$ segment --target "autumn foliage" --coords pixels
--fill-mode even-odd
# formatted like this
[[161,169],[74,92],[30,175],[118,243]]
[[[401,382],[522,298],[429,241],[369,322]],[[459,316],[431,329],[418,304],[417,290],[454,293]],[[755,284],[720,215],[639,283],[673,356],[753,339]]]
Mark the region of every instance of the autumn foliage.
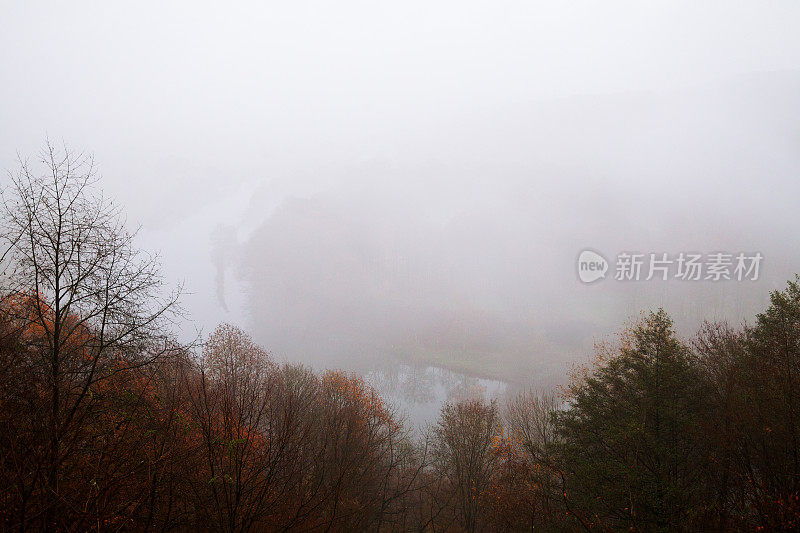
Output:
[[114,208],[92,192],[91,162],[47,147],[42,157],[48,172],[39,175],[23,165],[4,204],[0,323],[0,531],[517,531],[632,530],[795,531],[800,529],[800,280],[772,293],[769,307],[750,325],[705,324],[693,340],[680,339],[663,309],[643,316],[612,343],[599,346],[596,359],[580,371],[562,393],[525,391],[487,402],[481,393],[444,405],[437,422],[420,435],[409,430],[390,405],[358,375],[337,371],[316,372],[300,365],[280,364],[239,327],[223,324],[206,338],[186,346],[173,340],[178,295],[165,296],[155,260],[135,249]]

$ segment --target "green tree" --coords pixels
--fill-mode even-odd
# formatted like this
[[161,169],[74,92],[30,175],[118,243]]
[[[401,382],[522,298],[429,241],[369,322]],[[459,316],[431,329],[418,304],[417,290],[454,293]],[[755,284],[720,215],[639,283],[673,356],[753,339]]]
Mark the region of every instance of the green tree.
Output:
[[564,496],[569,510],[587,527],[593,526],[642,530],[672,530],[688,526],[689,514],[701,492],[702,480],[698,468],[703,458],[694,431],[701,409],[703,385],[692,362],[691,351],[675,335],[672,321],[663,310],[650,314],[623,337],[622,343],[603,365],[572,385],[570,404],[559,416],[561,468],[564,472]]
[[770,306],[758,316],[755,326],[748,329],[745,368],[747,379],[743,381],[744,408],[739,419],[743,436],[741,454],[740,476],[749,481],[754,505],[762,526],[771,529],[792,529],[800,526],[800,407],[800,285],[797,277],[785,290],[772,292]]

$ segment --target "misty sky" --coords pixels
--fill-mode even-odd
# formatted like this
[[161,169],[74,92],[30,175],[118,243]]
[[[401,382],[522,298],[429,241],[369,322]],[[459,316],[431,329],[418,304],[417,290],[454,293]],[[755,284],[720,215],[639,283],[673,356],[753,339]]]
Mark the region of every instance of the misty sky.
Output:
[[[185,304],[197,326],[207,331],[225,320],[245,326],[259,342],[282,358],[353,367],[389,357],[461,368],[482,375],[506,378],[586,356],[595,340],[612,332],[640,310],[663,304],[688,335],[701,318],[741,320],[763,307],[769,292],[800,271],[800,250],[796,235],[800,178],[800,4],[796,2],[257,2],[250,3],[158,2],[9,2],[0,4],[0,168],[15,170],[17,154],[35,156],[45,138],[96,154],[105,191],[125,206],[131,226],[142,225],[139,245],[160,253],[168,279],[186,282]],[[575,259],[587,246],[613,258],[618,252],[761,251],[766,258],[759,283],[601,282],[588,286],[577,281]]]

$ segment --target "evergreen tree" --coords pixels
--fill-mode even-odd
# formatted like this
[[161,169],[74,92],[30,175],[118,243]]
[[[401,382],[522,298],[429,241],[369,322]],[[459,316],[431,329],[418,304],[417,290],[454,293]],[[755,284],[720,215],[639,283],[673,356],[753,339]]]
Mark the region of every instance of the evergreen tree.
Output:
[[743,403],[746,407],[739,418],[741,439],[741,463],[738,475],[749,482],[752,501],[761,526],[770,529],[792,529],[800,527],[800,416],[800,285],[798,277],[783,291],[774,291],[771,295],[771,305],[758,316],[755,326],[748,329],[745,369],[747,379],[743,381]]
[[602,366],[571,387],[571,404],[560,414],[561,464],[565,473],[564,496],[568,508],[586,526],[656,530],[672,530],[687,526],[692,508],[702,489],[698,465],[703,458],[694,433],[701,407],[703,386],[692,363],[691,351],[675,336],[672,321],[663,310],[651,314],[625,335],[617,352]]

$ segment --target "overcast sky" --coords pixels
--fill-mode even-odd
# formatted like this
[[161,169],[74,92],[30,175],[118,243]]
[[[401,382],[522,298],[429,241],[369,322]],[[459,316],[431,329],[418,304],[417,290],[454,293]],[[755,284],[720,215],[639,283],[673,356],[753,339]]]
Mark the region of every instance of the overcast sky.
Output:
[[[105,190],[125,206],[131,226],[142,225],[140,245],[161,253],[167,277],[187,283],[186,305],[197,325],[207,331],[223,320],[242,324],[279,357],[331,365],[391,356],[430,362],[470,362],[484,374],[508,377],[509,368],[585,357],[594,341],[640,310],[663,304],[687,331],[702,317],[738,320],[763,307],[769,289],[780,286],[800,268],[796,234],[800,163],[800,2],[755,2],[414,2],[391,2],[90,2],[3,2],[0,6],[0,168],[14,170],[17,154],[35,156],[46,137],[96,154]],[[766,257],[759,283],[600,282],[587,287],[576,278],[575,258],[587,246],[612,258],[621,251],[662,252],[762,251]]]

